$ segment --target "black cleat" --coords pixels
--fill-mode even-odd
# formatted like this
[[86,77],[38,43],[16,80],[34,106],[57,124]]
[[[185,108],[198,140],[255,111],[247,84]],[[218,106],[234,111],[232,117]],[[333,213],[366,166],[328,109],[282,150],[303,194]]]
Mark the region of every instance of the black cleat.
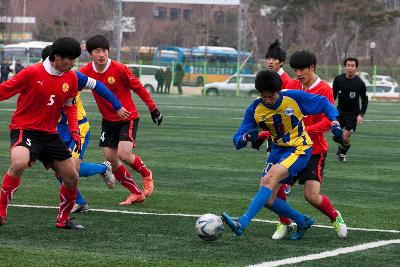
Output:
[[4,225],[5,223],[5,217],[1,216],[0,217],[0,226]]
[[75,218],[70,218],[72,219],[68,219],[64,224],[57,222],[56,225],[57,228],[67,229],[78,230],[83,230],[85,229],[84,226],[81,225],[75,221]]

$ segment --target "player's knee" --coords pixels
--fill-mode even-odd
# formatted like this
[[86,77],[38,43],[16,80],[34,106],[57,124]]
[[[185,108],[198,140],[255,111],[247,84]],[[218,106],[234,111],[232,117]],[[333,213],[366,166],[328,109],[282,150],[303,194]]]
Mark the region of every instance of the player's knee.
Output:
[[130,163],[130,159],[132,155],[130,152],[126,151],[122,151],[118,150],[118,158],[122,161],[129,164]]
[[319,193],[311,192],[305,192],[304,195],[304,199],[305,197],[306,201],[313,205],[319,204],[318,203],[319,197],[320,199]]
[[68,176],[62,178],[64,185],[68,188],[73,188],[77,187],[78,183],[78,173],[75,172]]
[[16,173],[22,173],[27,167],[28,169],[29,164],[30,163],[25,160],[19,159],[13,159],[11,163],[11,164],[10,168],[11,172]]

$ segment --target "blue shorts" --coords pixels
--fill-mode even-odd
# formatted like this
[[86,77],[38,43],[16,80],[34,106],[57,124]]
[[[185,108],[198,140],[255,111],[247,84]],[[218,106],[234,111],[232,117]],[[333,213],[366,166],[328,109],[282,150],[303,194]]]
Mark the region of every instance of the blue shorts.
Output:
[[69,128],[68,124],[60,123],[58,123],[57,128],[59,134],[62,140],[71,152],[73,158],[78,158],[82,160],[84,157],[85,151],[89,142],[90,138],[90,125],[86,118],[82,119],[84,120],[79,121],[79,128],[81,139],[81,152],[79,153],[74,149],[75,147],[75,143],[70,134]]
[[271,152],[266,162],[266,164],[262,172],[262,176],[266,176],[265,175],[274,164],[279,164],[287,168],[289,172],[290,176],[287,178],[280,181],[280,183],[286,184],[290,184],[294,177],[298,175],[298,173],[306,167],[311,157],[312,151],[312,146],[283,147],[277,145],[273,145]]

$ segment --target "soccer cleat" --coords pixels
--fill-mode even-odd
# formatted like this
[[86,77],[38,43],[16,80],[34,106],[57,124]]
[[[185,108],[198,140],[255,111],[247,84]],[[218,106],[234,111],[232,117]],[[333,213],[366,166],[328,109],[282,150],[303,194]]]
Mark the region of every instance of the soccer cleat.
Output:
[[142,192],[140,195],[134,194],[130,194],[125,201],[119,203],[119,205],[124,206],[129,206],[133,204],[140,203],[144,202],[145,198],[145,196]]
[[5,216],[0,216],[0,226],[1,226],[5,224]]
[[339,161],[344,162],[346,162],[346,155],[344,154],[339,154],[338,157]]
[[106,166],[106,170],[105,173],[101,174],[106,184],[109,189],[113,189],[115,185],[115,177],[113,173],[112,174],[112,170],[111,163],[109,161],[105,161],[105,162],[101,163]]
[[235,235],[239,236],[243,236],[244,232],[244,229],[238,221],[233,219],[225,212],[222,213],[222,218],[223,220],[229,227],[234,233]]
[[148,177],[142,177],[143,187],[143,192],[145,197],[150,197],[154,190],[153,177],[152,179],[152,174],[151,170],[149,170],[150,174]]
[[86,203],[83,205],[77,204],[75,203],[71,211],[71,213],[84,213],[89,211],[89,207],[87,203]]
[[336,210],[336,211],[338,214],[334,222],[332,222],[332,224],[337,234],[337,237],[340,238],[347,238],[347,227],[342,217],[340,212]]
[[273,240],[280,240],[284,239],[287,235],[289,233],[294,229],[293,225],[288,225],[281,223],[280,222],[277,226],[275,231],[272,237]]
[[79,230],[83,230],[85,229],[84,226],[83,226],[76,222],[74,218],[70,218],[72,219],[68,219],[65,223],[57,222],[56,223],[56,227],[59,228],[66,229]]
[[304,227],[301,227],[297,226],[296,232],[295,232],[291,235],[290,240],[299,240],[303,238],[306,231],[315,223],[313,219],[306,216],[305,219],[305,223]]

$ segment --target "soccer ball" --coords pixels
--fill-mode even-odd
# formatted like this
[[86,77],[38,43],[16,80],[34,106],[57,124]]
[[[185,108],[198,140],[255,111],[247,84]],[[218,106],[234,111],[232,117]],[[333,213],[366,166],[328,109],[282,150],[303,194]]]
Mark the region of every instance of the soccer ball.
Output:
[[200,216],[196,222],[196,231],[198,236],[202,239],[206,241],[215,241],[221,236],[224,229],[224,225],[220,217],[214,214],[205,214],[201,216]]

